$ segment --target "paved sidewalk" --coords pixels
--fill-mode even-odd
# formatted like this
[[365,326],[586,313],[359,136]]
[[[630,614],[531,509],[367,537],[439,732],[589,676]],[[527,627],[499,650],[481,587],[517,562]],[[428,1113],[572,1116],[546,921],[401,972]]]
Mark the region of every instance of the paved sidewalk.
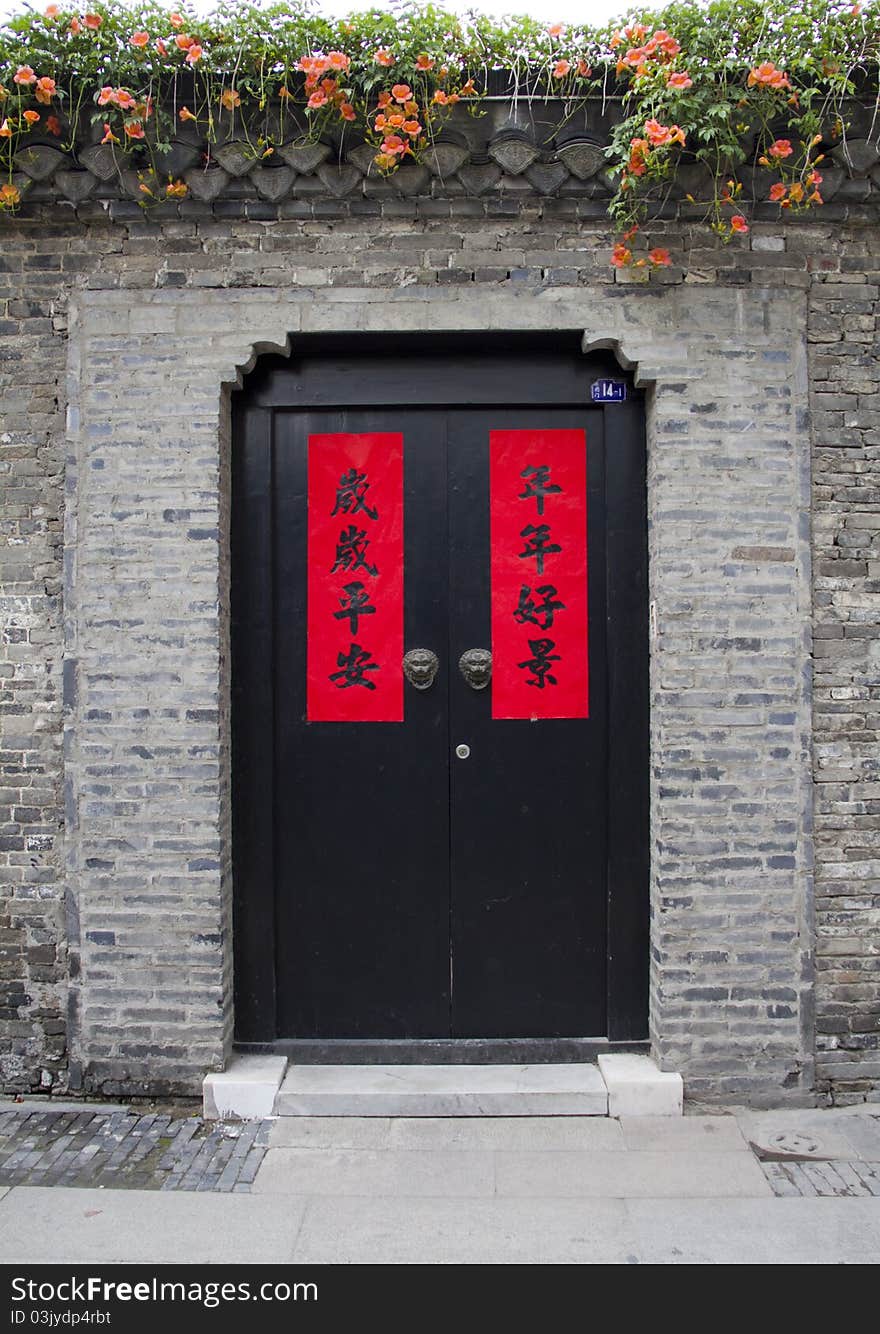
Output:
[[271,1123],[208,1122],[183,1110],[144,1114],[130,1108],[72,1107],[68,1110],[49,1108],[35,1110],[27,1105],[0,1112],[0,1186],[32,1185],[171,1190],[249,1191],[265,1153]]
[[[0,1263],[277,1263],[294,1262],[399,1263],[875,1263],[880,1255],[880,1106],[857,1108],[614,1120],[596,1117],[415,1119],[287,1118],[245,1129],[263,1157],[250,1190],[217,1190],[203,1184],[209,1174],[218,1185],[224,1172],[202,1173],[196,1189],[187,1189],[187,1171],[177,1172],[176,1190],[87,1185],[16,1185],[0,1197]],[[149,1139],[157,1120],[136,1135],[130,1125],[129,1139]],[[104,1165],[104,1180],[110,1181],[112,1153]]]

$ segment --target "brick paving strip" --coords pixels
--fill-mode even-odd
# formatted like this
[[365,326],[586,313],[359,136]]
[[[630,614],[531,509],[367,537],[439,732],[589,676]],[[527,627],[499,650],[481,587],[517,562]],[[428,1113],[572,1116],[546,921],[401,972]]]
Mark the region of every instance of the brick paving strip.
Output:
[[208,1122],[181,1109],[142,1113],[135,1109],[68,1108],[64,1109],[22,1107],[0,1111],[0,1186],[30,1185],[231,1192],[249,1192],[267,1147],[270,1122]]
[[800,1160],[787,1162],[761,1162],[763,1171],[776,1196],[820,1196],[880,1196],[880,1164],[839,1160],[809,1161]]
[[[823,1153],[820,1132],[812,1144],[807,1144],[806,1152],[798,1152],[795,1147],[777,1149],[778,1140],[769,1146],[752,1142],[750,1146],[776,1196],[783,1197],[845,1197],[868,1196],[880,1197],[880,1161],[864,1161],[860,1159],[838,1158]],[[869,1118],[880,1126],[880,1116]],[[802,1137],[809,1142],[810,1134],[808,1130]]]

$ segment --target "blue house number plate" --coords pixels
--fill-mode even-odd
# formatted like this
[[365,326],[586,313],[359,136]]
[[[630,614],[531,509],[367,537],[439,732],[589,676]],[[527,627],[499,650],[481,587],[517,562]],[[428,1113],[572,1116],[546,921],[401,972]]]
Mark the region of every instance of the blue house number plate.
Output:
[[593,402],[606,403],[614,403],[625,402],[627,395],[627,388],[626,383],[610,379],[600,379],[593,383],[591,390],[591,397]]

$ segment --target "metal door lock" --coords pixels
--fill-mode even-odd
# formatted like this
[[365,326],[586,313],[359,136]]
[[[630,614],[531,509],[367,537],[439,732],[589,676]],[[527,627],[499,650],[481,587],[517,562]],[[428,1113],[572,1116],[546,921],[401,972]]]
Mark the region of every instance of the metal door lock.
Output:
[[458,744],[455,749],[456,756],[460,759],[467,759],[470,755],[470,747],[466,744]]

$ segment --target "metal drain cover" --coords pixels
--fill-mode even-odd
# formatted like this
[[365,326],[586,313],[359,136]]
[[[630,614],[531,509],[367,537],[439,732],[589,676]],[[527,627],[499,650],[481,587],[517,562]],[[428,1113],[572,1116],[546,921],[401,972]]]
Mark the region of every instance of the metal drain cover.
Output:
[[768,1137],[764,1143],[751,1142],[751,1147],[759,1159],[763,1161],[810,1160],[834,1157],[826,1151],[821,1140],[817,1136],[801,1131],[780,1131]]

